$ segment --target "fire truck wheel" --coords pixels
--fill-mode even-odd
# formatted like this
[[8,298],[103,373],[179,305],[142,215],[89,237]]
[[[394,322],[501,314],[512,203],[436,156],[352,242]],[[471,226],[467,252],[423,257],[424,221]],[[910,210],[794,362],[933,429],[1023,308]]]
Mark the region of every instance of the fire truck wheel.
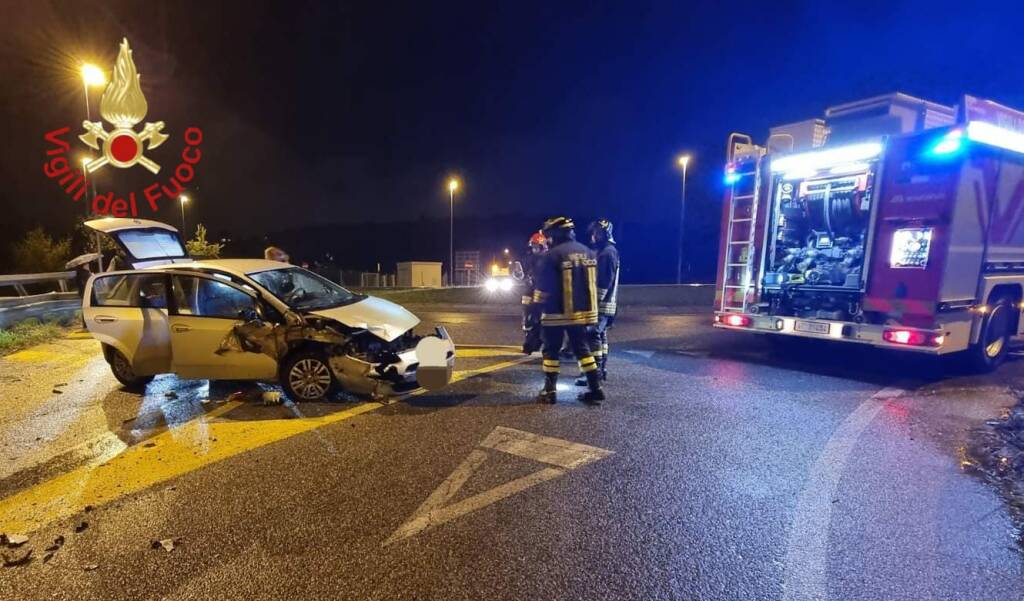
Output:
[[1014,303],[1011,298],[1003,296],[996,299],[989,304],[990,310],[985,316],[982,324],[978,342],[969,350],[974,368],[978,371],[987,372],[994,370],[1002,363],[1006,356],[1009,344],[1011,326],[1014,321]]

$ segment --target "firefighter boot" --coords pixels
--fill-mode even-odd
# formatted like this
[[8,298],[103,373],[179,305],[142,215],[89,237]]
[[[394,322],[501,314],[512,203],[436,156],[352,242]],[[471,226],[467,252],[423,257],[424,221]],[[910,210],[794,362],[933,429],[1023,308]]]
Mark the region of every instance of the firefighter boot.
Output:
[[558,374],[550,373],[546,373],[544,387],[537,397],[536,402],[543,404],[555,404],[557,399],[557,384]]
[[578,395],[578,400],[587,404],[594,405],[600,405],[606,398],[604,392],[601,387],[601,383],[599,370],[595,370],[585,373],[589,391]]

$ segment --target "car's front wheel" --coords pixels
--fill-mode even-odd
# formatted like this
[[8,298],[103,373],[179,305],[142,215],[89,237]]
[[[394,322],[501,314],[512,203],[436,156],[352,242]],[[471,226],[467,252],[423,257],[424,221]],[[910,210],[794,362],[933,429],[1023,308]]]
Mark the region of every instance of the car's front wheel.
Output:
[[336,385],[335,380],[327,361],[320,352],[306,351],[294,354],[285,361],[281,371],[281,384],[286,394],[294,401],[320,401],[326,399],[334,390]]
[[115,377],[122,385],[129,389],[142,389],[155,377],[151,375],[143,376],[136,375],[129,360],[120,352],[112,347],[108,347],[107,354],[108,362]]

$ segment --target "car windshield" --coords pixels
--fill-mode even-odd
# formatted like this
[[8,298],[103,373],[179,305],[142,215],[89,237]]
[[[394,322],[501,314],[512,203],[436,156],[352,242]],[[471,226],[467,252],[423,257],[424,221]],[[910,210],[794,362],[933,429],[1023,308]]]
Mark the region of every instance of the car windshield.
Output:
[[254,280],[294,310],[316,310],[339,306],[359,300],[359,296],[336,284],[316,274],[298,267],[285,268],[258,272],[248,275]]

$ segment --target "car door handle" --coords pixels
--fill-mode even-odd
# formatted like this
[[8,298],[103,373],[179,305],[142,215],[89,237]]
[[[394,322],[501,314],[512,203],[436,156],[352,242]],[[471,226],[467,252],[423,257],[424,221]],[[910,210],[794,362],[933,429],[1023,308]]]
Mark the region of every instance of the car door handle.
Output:
[[173,331],[177,333],[181,333],[191,331],[192,328],[186,325],[174,325],[172,328]]
[[94,321],[98,323],[112,323],[117,321],[117,318],[113,316],[99,315],[94,317]]

